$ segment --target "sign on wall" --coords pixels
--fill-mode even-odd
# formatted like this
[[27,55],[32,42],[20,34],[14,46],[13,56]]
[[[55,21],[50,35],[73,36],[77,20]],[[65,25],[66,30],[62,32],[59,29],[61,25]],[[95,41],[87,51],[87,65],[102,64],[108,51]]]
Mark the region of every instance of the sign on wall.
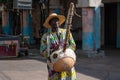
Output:
[[13,8],[16,9],[32,9],[32,0],[13,0]]

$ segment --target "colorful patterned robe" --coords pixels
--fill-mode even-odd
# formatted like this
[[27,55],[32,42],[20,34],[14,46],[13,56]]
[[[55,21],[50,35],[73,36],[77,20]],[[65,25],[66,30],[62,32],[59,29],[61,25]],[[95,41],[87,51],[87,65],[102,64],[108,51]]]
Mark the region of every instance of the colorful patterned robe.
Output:
[[[48,64],[47,62],[48,74],[48,80],[77,80],[76,76],[76,72],[74,66],[71,70],[64,72],[56,72],[52,70],[51,69],[48,65]],[[65,41],[66,29],[61,29],[60,27],[59,32],[59,36],[60,34],[59,39],[56,33],[50,32],[49,36],[50,38],[49,40],[50,44],[49,42],[50,46],[50,51],[52,52],[58,49],[58,47],[63,47],[64,41]],[[48,33],[45,33],[42,38],[41,41],[40,54],[48,60],[47,57],[48,57],[47,50],[47,39]],[[70,34],[68,42],[70,42],[66,44],[70,45],[66,47],[68,48],[72,48],[70,49],[75,50],[76,49],[76,45],[73,38],[71,32]]]

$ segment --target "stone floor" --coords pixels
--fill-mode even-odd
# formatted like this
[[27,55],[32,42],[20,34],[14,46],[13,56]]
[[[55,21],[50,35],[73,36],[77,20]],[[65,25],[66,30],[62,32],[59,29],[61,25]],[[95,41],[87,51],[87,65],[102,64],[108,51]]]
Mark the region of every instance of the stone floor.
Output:
[[[47,75],[46,60],[42,57],[39,54],[39,50],[35,50],[29,50],[29,53],[30,55],[26,57],[26,56],[21,57],[17,58],[8,58],[0,59],[0,80],[47,80]],[[77,60],[75,66],[77,72],[77,76],[78,80],[120,80],[120,61],[120,50],[106,50],[105,53],[105,57],[99,57],[89,58],[83,55],[78,53],[77,56]]]

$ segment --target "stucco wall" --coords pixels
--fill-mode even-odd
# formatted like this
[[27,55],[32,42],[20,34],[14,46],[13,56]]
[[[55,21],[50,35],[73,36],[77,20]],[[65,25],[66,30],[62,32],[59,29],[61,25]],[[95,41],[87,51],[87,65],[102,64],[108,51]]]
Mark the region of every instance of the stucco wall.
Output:
[[107,3],[116,2],[120,2],[120,0],[102,0],[103,3]]

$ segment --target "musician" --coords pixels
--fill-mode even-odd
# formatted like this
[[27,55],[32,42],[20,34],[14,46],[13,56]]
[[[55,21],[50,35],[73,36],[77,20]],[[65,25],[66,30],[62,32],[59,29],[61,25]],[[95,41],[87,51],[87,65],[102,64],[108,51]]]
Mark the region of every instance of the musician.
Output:
[[[53,13],[49,15],[43,25],[45,25],[43,26],[50,29],[50,32],[44,34],[42,37],[41,41],[40,54],[48,60],[49,60],[49,58],[48,53],[50,53],[50,54],[54,51],[60,48],[63,48],[64,40],[65,42],[65,37],[66,29],[63,29],[59,27],[64,23],[66,18],[64,17],[66,16],[55,14],[57,13]],[[48,66],[47,67],[48,69],[48,80],[77,80],[76,77],[76,72],[74,66],[71,70],[64,72],[58,72],[54,71]],[[67,48],[69,48],[75,51],[76,47],[76,45],[71,33],[70,32],[69,40],[68,38]],[[50,36],[49,42],[50,42],[49,44],[50,48],[50,52],[48,52],[47,51],[47,36]],[[47,63],[47,65],[48,65],[50,64]]]

